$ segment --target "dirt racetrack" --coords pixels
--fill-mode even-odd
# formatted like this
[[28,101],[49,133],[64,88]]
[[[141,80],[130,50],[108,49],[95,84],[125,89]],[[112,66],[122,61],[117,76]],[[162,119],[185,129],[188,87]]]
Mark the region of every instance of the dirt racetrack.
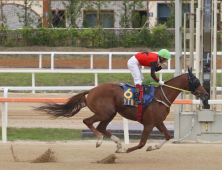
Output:
[[[105,170],[145,170],[149,169],[154,170],[205,170],[218,170],[222,168],[222,163],[221,159],[222,155],[222,144],[173,144],[169,142],[163,146],[160,150],[148,152],[145,151],[148,146],[156,144],[156,142],[148,143],[143,149],[127,154],[114,154],[117,158],[114,164],[100,164],[96,162],[114,153],[116,147],[114,143],[109,141],[104,141],[100,148],[95,148],[95,141],[58,142],[24,142],[21,141],[17,142],[12,142],[5,144],[0,143],[0,170]],[[48,149],[50,148],[57,153],[58,162],[44,163],[29,163],[38,157]],[[13,146],[15,154],[19,160],[19,162],[15,162],[10,149],[11,145]],[[123,144],[124,147],[129,147],[134,146],[138,143],[132,143],[128,145]]]

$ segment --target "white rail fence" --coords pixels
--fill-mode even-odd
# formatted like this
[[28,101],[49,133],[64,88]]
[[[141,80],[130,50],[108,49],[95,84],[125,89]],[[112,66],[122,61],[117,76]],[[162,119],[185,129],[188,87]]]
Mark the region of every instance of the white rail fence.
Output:
[[[15,91],[26,90],[59,90],[89,90],[95,87],[93,86],[69,86],[57,87],[49,86],[47,87],[0,87],[0,91],[4,91],[4,93],[3,97],[6,98],[8,97],[8,91],[11,90]],[[7,136],[8,118],[8,102],[2,102],[2,142],[5,143],[7,142]],[[128,127],[128,122],[127,125]]]
[[[1,56],[1,55],[5,55],[9,54],[10,55],[14,55],[18,54],[27,55],[32,54],[39,55],[39,68],[42,68],[42,55],[50,55],[51,57],[51,70],[54,70],[54,56],[58,54],[71,55],[90,55],[90,68],[93,69],[93,56],[96,55],[107,55],[109,58],[109,69],[111,72],[112,68],[112,56],[115,55],[134,55],[138,53],[139,52],[0,52],[0,58]],[[168,61],[168,70],[170,70],[170,61]],[[170,54],[174,56],[175,54],[175,52],[170,52]],[[217,55],[222,55],[222,52],[217,52]],[[186,55],[188,55],[191,53],[187,52],[186,51]],[[197,52],[194,52],[194,56],[196,53]],[[183,51],[182,56],[184,53]],[[156,53],[158,52],[153,52]]]
[[[27,55],[32,54],[39,55],[39,69],[28,69],[22,68],[18,69],[8,68],[0,69],[0,73],[32,73],[32,87],[35,87],[35,73],[93,73],[95,78],[95,86],[99,85],[98,84],[98,73],[129,73],[131,72],[127,69],[112,69],[112,56],[115,55],[134,55],[138,52],[0,52],[0,58],[2,54],[3,55],[14,55],[18,54]],[[59,54],[70,55],[90,55],[90,69],[55,69],[54,62],[54,56]],[[94,55],[107,55],[109,58],[109,68],[107,69],[94,69],[93,65],[93,61]],[[50,69],[42,69],[42,55],[50,55],[51,57],[51,65]],[[160,80],[162,80],[162,74],[165,73],[174,73],[174,70],[170,69],[170,61],[168,61],[168,66],[167,70],[162,71],[158,72],[160,73]],[[150,70],[147,70],[143,69],[142,73],[150,73]],[[175,55],[174,51],[170,54]],[[35,93],[35,89],[31,92]]]
[[[39,68],[42,68],[42,55],[50,55],[51,57],[51,67],[50,65],[51,70],[54,70],[54,59],[55,55],[63,54],[66,55],[89,55],[90,57],[90,69],[93,69],[93,56],[96,55],[107,55],[109,59],[109,69],[111,72],[112,68],[112,56],[115,55],[132,55],[132,56],[138,53],[139,52],[0,52],[0,58],[1,56],[1,55],[5,55],[9,54],[10,55],[14,55],[18,54],[27,55],[32,54],[39,55]],[[168,63],[168,70],[170,70],[170,60]],[[171,52],[171,55],[175,55],[175,52]],[[157,53],[156,51],[155,53]]]
[[[7,98],[8,96],[8,91],[11,90],[49,90],[87,90],[94,88],[94,86],[71,86],[73,87],[67,86],[69,87],[1,87],[0,90],[3,90],[4,92],[4,98]],[[3,143],[7,143],[7,136],[8,118],[8,102],[2,102],[2,141]],[[123,118],[123,124],[124,136],[124,140],[125,144],[129,144],[129,135],[128,124],[128,120],[125,118]],[[209,100],[208,103],[211,104],[217,105],[218,104],[222,104],[222,100]],[[199,100],[191,100],[193,101],[193,105],[198,105],[202,102]]]
[[[35,90],[89,90],[98,85],[98,75],[96,74],[103,73],[129,73],[131,72],[127,69],[112,69],[112,56],[115,55],[134,55],[138,52],[0,52],[0,56],[8,54],[12,55],[21,54],[27,55],[28,54],[32,54],[39,55],[39,68],[37,69],[26,69],[22,68],[18,69],[14,69],[8,68],[0,69],[0,73],[32,73],[32,87],[0,87],[0,90],[4,90],[4,97],[8,97],[8,91],[11,90],[15,91],[20,90],[18,91],[25,90],[31,90],[34,94]],[[35,73],[90,73],[95,75],[95,86],[72,86],[52,87],[50,86],[46,87],[40,86],[42,87],[36,87],[35,84]],[[90,55],[90,69],[55,69],[54,66],[54,56],[58,54],[81,55]],[[109,68],[107,69],[94,69],[93,64],[93,59],[94,55],[107,55],[109,58]],[[7,142],[7,131],[8,113],[8,109],[7,102],[3,102],[2,105],[2,140],[3,142]],[[50,69],[42,69],[42,55],[50,55],[51,57],[51,65]],[[127,119],[123,119],[124,131],[124,135],[125,143],[129,143],[128,124],[128,123]],[[162,81],[162,74],[167,73],[175,73],[174,69],[170,69],[170,61],[168,61],[168,68],[160,71],[161,72],[157,72],[160,74],[160,78]],[[210,101],[209,99],[209,104],[221,104],[222,100],[220,101]],[[143,74],[144,73],[150,73],[150,69],[142,69]],[[217,90],[222,91],[221,87],[217,87]],[[222,53],[218,51],[217,55],[221,55]],[[175,52],[171,52],[171,55],[175,55]],[[189,55],[189,51],[185,54]],[[217,72],[221,72],[220,70]]]
[[[98,84],[98,73],[129,73],[131,72],[127,69],[113,69],[112,67],[112,63],[113,55],[134,55],[138,52],[0,52],[0,58],[2,54],[3,55],[14,55],[18,54],[27,55],[32,54],[39,55],[39,69],[27,69],[23,68],[17,69],[8,68],[0,69],[0,73],[32,73],[32,87],[35,87],[35,73],[93,73],[95,78],[95,86],[99,85]],[[54,62],[54,56],[59,54],[70,55],[89,55],[90,57],[90,69],[55,69]],[[109,59],[109,65],[108,69],[94,69],[93,63],[94,55],[107,55]],[[51,57],[51,64],[50,69],[42,69],[42,55],[50,55]],[[171,61],[168,61],[168,65],[167,69],[164,69],[159,72],[158,72],[160,76],[159,77],[161,81],[162,79],[162,74],[165,73],[175,73],[174,69],[171,69]],[[145,73],[150,73],[150,69],[144,69],[144,67],[142,67],[142,72]],[[218,51],[217,55],[221,55],[222,53]],[[175,52],[171,52],[171,55],[175,55]],[[189,52],[186,52],[186,55],[189,55]],[[221,70],[216,71],[221,73]],[[35,93],[35,90],[33,90],[33,93]]]

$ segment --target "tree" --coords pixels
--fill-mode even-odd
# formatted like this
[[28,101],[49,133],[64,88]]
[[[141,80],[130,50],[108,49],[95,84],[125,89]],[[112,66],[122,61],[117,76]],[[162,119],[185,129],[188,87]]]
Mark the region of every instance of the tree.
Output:
[[89,1],[88,5],[86,7],[89,12],[91,12],[95,10],[97,10],[97,15],[96,22],[97,20],[97,25],[102,26],[103,22],[102,24],[103,12],[102,10],[105,8],[107,8],[108,3],[110,3],[110,0],[97,0],[95,1]]
[[0,24],[2,28],[3,25],[3,5],[2,1],[4,0],[1,0],[1,23]]
[[33,6],[37,6],[41,7],[41,6],[38,1],[31,0],[27,1],[29,0],[24,0],[24,5],[18,5],[18,11],[17,9],[16,13],[19,19],[19,22],[25,27],[29,27],[33,25],[39,25],[39,20],[35,17],[33,15],[33,11],[32,13],[31,9]]
[[138,18],[138,14],[136,14],[135,9],[137,8],[141,8],[143,7],[142,0],[133,0],[135,1],[127,0],[123,0],[122,3],[122,5],[120,7],[120,26],[124,28],[128,28],[133,24],[134,26],[134,22],[136,22]]
[[[170,15],[168,19],[167,18],[166,26],[169,28],[174,28],[175,26],[175,2],[176,1],[172,0],[168,3],[166,0],[165,2],[170,9],[171,13],[170,11]],[[182,5],[182,24],[185,22],[183,22],[184,20],[184,13],[187,13],[189,10],[189,2],[184,1]],[[189,21],[188,22],[189,24]]]
[[149,0],[146,1],[147,7],[147,12],[146,10],[147,14],[147,19],[146,22],[148,28],[149,26],[149,3],[150,5]]
[[48,0],[48,7],[47,5],[48,10],[47,23],[47,27],[52,28],[53,27],[52,24],[52,20],[53,16],[52,18],[51,5],[51,1],[53,0]]
[[66,9],[67,19],[69,19],[70,23],[70,27],[78,27],[77,23],[75,22],[81,17],[82,13],[81,9],[84,7],[86,2],[84,1],[86,0],[68,0],[65,2],[63,2],[63,4]]

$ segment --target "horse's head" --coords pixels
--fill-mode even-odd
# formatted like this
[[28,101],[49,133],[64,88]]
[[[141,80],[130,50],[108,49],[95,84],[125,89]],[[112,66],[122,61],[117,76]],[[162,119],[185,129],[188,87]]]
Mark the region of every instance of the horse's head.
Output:
[[198,78],[192,74],[192,67],[189,69],[188,67],[188,79],[189,81],[188,86],[188,90],[192,92],[191,93],[198,97],[202,100],[206,100],[208,98],[208,94],[204,88],[202,87]]

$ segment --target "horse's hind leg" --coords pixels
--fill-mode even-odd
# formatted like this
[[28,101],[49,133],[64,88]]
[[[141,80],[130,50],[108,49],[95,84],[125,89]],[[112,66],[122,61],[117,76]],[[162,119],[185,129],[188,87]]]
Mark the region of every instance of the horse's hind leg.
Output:
[[149,146],[147,149],[147,151],[152,151],[153,150],[160,149],[170,138],[170,134],[166,127],[165,126],[163,122],[160,123],[160,124],[156,126],[157,129],[165,135],[165,137],[159,144],[154,146],[155,147]]
[[96,147],[99,147],[101,145],[103,137],[101,133],[93,126],[93,123],[100,121],[103,121],[107,119],[107,116],[97,115],[99,114],[95,114],[91,117],[87,118],[83,120],[83,123],[87,125],[86,126],[90,129],[91,129],[92,132],[96,135],[98,140],[97,143]]
[[114,114],[108,119],[100,122],[96,129],[100,132],[104,134],[106,136],[111,139],[117,144],[117,148],[116,152],[121,152],[122,150],[122,145],[120,141],[119,142],[119,138],[114,135],[113,135],[109,132],[106,130],[107,125],[109,124],[116,115],[116,113]]

